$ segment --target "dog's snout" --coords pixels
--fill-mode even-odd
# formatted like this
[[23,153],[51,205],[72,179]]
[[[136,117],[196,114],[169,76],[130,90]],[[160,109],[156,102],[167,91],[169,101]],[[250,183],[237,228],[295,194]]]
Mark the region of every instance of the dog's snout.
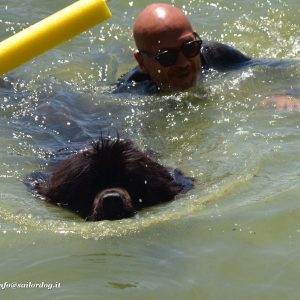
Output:
[[134,213],[133,205],[132,204],[132,200],[130,196],[126,190],[121,188],[111,188],[102,191],[95,196],[93,207],[93,213],[89,220],[96,221],[104,219],[113,220],[119,219],[130,216]]
[[124,209],[124,205],[122,197],[120,193],[116,192],[109,192],[105,194],[104,194],[102,198],[102,206],[104,214],[108,217],[109,217],[113,218],[116,214],[116,212],[122,212]]

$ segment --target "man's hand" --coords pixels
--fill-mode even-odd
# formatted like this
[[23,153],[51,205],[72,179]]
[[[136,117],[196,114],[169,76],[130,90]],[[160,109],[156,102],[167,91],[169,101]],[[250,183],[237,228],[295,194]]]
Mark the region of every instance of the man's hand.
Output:
[[284,95],[277,95],[275,96],[269,97],[264,100],[260,102],[261,107],[266,108],[271,107],[269,106],[274,106],[278,112],[289,111],[289,112],[296,111],[300,112],[300,99],[292,96]]

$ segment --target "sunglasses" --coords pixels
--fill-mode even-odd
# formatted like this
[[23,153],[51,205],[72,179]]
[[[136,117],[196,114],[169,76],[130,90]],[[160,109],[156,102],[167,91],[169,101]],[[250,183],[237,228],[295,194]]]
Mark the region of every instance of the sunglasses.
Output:
[[140,51],[140,53],[150,57],[152,57],[156,60],[164,67],[168,67],[173,65],[176,64],[178,57],[179,52],[182,52],[187,59],[192,58],[196,56],[200,53],[202,42],[202,41],[196,32],[193,34],[196,36],[197,40],[189,41],[185,43],[183,43],[181,47],[177,49],[168,49],[160,51],[159,50],[157,54],[152,54],[148,52],[144,51]]

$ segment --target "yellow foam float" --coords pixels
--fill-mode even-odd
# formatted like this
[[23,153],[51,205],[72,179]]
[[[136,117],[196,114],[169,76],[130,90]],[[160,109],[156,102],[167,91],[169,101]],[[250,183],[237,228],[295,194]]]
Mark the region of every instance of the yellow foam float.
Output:
[[105,0],[80,0],[42,20],[10,37],[0,43],[0,74],[4,74],[14,69],[24,63],[54,47],[64,42],[111,17],[112,15],[107,5]]

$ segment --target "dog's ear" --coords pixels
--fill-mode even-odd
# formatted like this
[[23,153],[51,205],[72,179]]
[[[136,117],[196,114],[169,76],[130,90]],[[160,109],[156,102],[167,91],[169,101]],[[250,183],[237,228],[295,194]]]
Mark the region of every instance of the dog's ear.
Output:
[[126,153],[126,167],[127,177],[130,178],[130,183],[135,189],[134,193],[138,194],[135,198],[140,198],[143,200],[139,206],[143,207],[170,200],[182,191],[183,186],[180,182],[176,182],[167,169],[163,166],[136,148],[130,148]]
[[48,173],[44,173],[39,171],[35,171],[35,172],[25,176],[23,180],[23,181],[26,186],[28,190],[28,191],[32,192],[35,196],[38,196],[38,190],[39,186],[43,185],[46,181],[48,181],[50,176]]
[[93,222],[97,221],[95,217],[96,216],[91,215],[87,217],[86,216],[85,221],[91,222]]
[[91,153],[88,151],[84,151],[73,155],[67,159],[59,163],[53,167],[53,173],[46,181],[42,182],[36,186],[36,190],[43,195],[52,202],[57,203],[69,204],[75,201],[80,195],[89,193],[89,189],[91,186],[91,182],[93,179],[93,172],[90,159]]
[[168,167],[167,169],[172,177],[176,183],[181,185],[182,187],[180,193],[186,193],[190,190],[194,188],[194,183],[195,179],[192,177],[184,176],[183,172],[180,170],[176,168],[175,169]]

